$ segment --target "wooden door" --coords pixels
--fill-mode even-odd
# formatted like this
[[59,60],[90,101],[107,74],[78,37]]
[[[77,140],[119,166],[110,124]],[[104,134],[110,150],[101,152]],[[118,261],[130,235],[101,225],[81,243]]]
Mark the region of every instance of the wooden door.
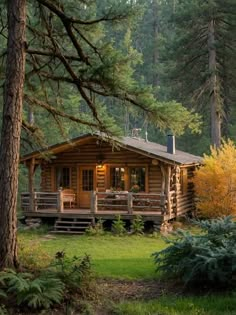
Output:
[[80,167],[79,178],[79,202],[80,208],[90,208],[91,192],[92,191],[95,189],[95,168],[93,167]]

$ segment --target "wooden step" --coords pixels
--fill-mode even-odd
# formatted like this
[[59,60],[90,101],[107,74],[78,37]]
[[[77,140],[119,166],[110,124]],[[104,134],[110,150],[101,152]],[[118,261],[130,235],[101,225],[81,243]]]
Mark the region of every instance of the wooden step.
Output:
[[87,225],[91,224],[91,221],[58,221],[58,220],[54,223],[59,224],[67,224],[82,225]]
[[76,229],[80,230],[84,230],[87,229],[87,225],[85,228],[85,226],[81,227],[83,226],[67,226],[69,225],[65,226],[64,225],[62,226],[54,226],[54,229],[75,229],[76,231]]
[[54,231],[53,229],[52,233],[69,234],[84,234],[86,230],[92,223],[92,218],[90,222],[87,218],[86,220],[74,218],[60,218],[55,222],[54,227]]

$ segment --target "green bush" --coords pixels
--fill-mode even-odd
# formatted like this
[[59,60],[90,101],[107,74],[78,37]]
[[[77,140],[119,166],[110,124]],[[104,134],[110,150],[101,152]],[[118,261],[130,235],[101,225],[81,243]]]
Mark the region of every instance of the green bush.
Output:
[[37,270],[37,276],[35,269],[35,273],[19,272],[11,269],[7,269],[1,272],[0,273],[0,297],[3,301],[8,299],[15,300],[18,306],[27,306],[33,309],[47,309],[56,303],[60,303],[69,295],[79,292],[81,293],[85,281],[90,280],[91,268],[91,264],[89,256],[86,255],[81,258],[76,257],[68,258],[64,252],[58,252],[53,262],[46,268]]
[[131,230],[132,234],[141,235],[143,234],[144,230],[144,223],[142,217],[143,216],[137,215],[136,215],[132,222],[131,226]]
[[7,296],[15,297],[17,305],[26,305],[31,308],[49,308],[52,304],[61,302],[63,298],[64,285],[62,281],[54,276],[46,273],[42,274],[37,277],[30,273],[25,273],[19,272],[18,274],[15,270],[8,269],[7,270],[0,272],[0,281],[1,285],[5,290]]
[[8,314],[5,306],[0,304],[0,315],[7,315]]
[[87,255],[81,258],[74,256],[71,258],[66,256],[64,251],[56,253],[55,260],[52,262],[47,270],[58,277],[65,285],[67,290],[73,292],[81,287],[82,282],[90,278],[91,272],[91,264],[90,257]]
[[170,245],[167,248],[161,251],[153,253],[155,263],[158,271],[162,271],[164,275],[168,276],[181,278],[187,284],[194,283],[205,284],[215,284],[230,285],[232,282],[233,276],[236,276],[236,223],[232,219],[230,216],[218,219],[201,221],[193,221],[197,226],[201,228],[201,232],[195,236],[189,232],[180,229],[173,233],[174,237],[166,238],[166,242]]
[[105,232],[104,231],[103,225],[104,221],[100,218],[95,224],[94,226],[92,225],[88,227],[90,228],[86,229],[86,234],[89,236],[97,236],[104,235]]
[[116,235],[121,236],[125,234],[126,232],[125,223],[121,218],[119,214],[113,222],[112,225],[112,232]]

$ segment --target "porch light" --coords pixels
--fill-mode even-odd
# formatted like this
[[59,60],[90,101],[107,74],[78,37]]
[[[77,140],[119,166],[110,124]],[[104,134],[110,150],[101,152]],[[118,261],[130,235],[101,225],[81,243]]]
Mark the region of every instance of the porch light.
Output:
[[99,155],[99,157],[98,155],[96,159],[97,161],[97,166],[98,168],[102,168],[104,164],[104,159],[103,155]]

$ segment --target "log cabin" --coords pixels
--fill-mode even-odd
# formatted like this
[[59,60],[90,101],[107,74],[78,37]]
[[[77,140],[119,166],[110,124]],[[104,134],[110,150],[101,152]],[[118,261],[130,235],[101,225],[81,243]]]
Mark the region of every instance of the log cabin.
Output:
[[[125,220],[130,220],[137,215],[141,215],[144,221],[152,221],[156,227],[162,223],[186,214],[194,210],[194,195],[192,179],[195,168],[201,163],[202,158],[182,151],[175,150],[175,141],[174,136],[168,136],[167,146],[165,146],[136,137],[125,137],[117,139],[109,139],[103,134],[86,134],[73,139],[68,142],[59,143],[50,147],[46,150],[33,152],[22,157],[21,161],[28,169],[28,192],[21,193],[21,208],[26,218],[45,218],[50,217],[55,219],[55,228],[58,232],[68,231],[80,233],[84,223],[84,227],[100,218],[104,220],[113,219],[119,214]],[[35,191],[34,180],[34,175],[37,168],[41,170],[41,178],[40,191]]]

